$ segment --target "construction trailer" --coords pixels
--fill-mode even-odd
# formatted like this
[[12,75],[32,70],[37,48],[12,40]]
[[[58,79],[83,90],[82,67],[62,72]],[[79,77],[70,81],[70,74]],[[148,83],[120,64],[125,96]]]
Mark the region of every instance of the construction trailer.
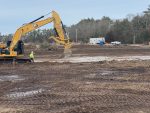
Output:
[[95,45],[103,43],[104,45],[105,41],[105,38],[103,37],[99,37],[101,38],[90,38],[89,42],[91,45]]

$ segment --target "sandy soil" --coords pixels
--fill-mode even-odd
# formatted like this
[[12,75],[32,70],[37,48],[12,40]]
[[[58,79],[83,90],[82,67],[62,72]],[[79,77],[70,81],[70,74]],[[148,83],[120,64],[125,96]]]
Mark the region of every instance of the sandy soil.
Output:
[[[126,60],[120,61],[114,60],[110,61],[86,62],[71,63],[67,62],[60,63],[48,62],[39,62],[32,64],[19,64],[15,65],[7,64],[0,64],[0,113],[149,113],[150,111],[150,70],[150,62],[147,58],[146,60]],[[96,46],[77,46],[73,48],[73,53],[74,57],[81,57],[85,56],[88,57],[95,56],[93,57],[105,56],[105,55],[109,57],[113,56],[117,57],[130,56],[149,56],[150,49],[142,47],[103,47],[103,48]],[[60,53],[62,53],[61,49],[55,52],[44,50],[42,51],[36,50],[36,55],[37,59],[60,59]]]

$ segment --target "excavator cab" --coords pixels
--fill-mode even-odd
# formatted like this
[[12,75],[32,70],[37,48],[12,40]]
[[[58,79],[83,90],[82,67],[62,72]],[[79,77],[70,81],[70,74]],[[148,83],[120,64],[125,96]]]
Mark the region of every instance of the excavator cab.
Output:
[[18,41],[18,42],[14,51],[18,52],[17,53],[17,55],[23,55],[24,53],[24,44],[22,40]]

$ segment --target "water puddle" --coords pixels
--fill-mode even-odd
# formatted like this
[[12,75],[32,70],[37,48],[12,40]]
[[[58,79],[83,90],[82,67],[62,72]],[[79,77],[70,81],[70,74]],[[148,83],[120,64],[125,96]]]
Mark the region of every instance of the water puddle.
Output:
[[85,78],[95,78],[100,75],[104,76],[111,75],[117,73],[116,71],[104,70],[102,70],[98,73],[92,73],[88,75],[85,75]]
[[45,90],[41,89],[37,89],[39,90],[34,90],[23,92],[14,92],[6,95],[6,98],[16,99],[28,97],[41,93]]
[[103,71],[99,74],[104,75],[109,75],[115,73],[114,71]]
[[92,73],[88,75],[83,76],[86,78],[95,78],[96,77],[96,73]]
[[88,63],[93,62],[108,61],[129,61],[144,60],[150,60],[150,56],[121,56],[123,57],[113,56],[109,57],[105,56],[92,56],[86,57],[88,56],[84,56],[80,57],[73,57],[58,59],[51,59],[53,60],[47,59],[40,59],[42,60],[38,59],[34,61],[37,62],[55,62],[62,63],[66,62],[75,63],[79,63],[90,62]]
[[16,81],[21,81],[25,79],[17,75],[6,75],[4,76],[0,76],[0,82],[9,81],[15,82]]

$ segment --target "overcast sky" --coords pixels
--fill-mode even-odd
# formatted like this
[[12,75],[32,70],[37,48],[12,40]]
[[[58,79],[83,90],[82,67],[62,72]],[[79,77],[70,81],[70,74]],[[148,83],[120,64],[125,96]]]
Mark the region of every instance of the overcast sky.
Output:
[[0,31],[3,35],[4,34],[14,33],[18,27],[19,27],[23,24],[31,21],[53,10],[57,11],[61,17],[65,25],[71,25],[76,23],[85,18],[90,18],[99,19],[104,16],[108,16],[113,19],[120,19],[124,18],[129,14],[135,14],[141,13],[148,8],[149,3],[150,5],[150,0],[0,0]]

